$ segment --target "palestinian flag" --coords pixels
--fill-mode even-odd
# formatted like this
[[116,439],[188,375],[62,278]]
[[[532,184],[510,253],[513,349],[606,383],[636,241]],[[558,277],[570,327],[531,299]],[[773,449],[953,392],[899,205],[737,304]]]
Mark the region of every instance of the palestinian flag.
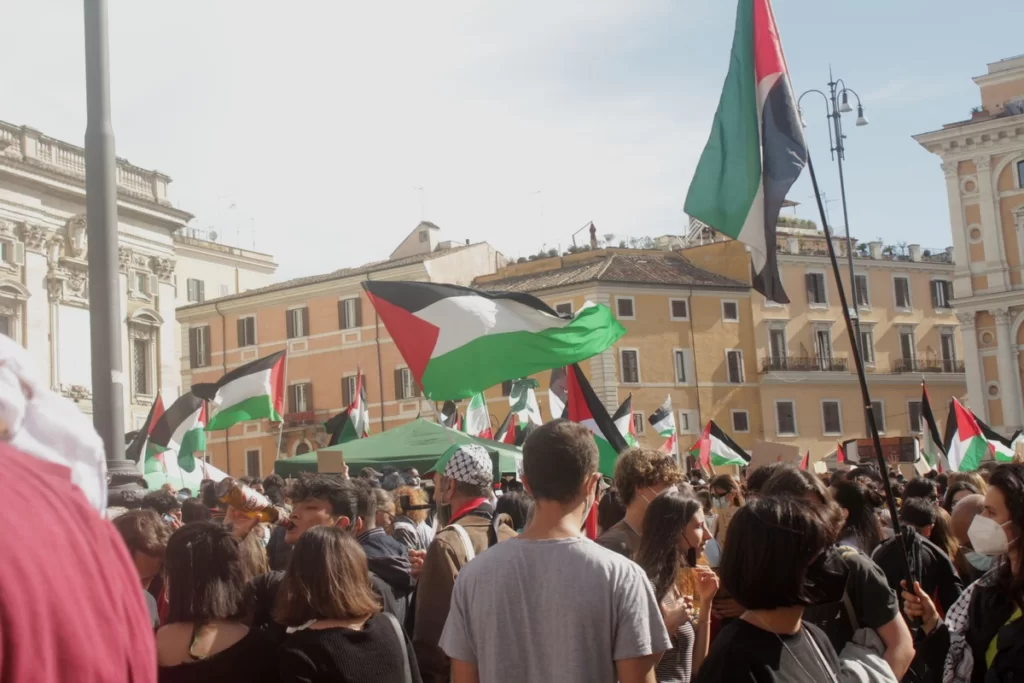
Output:
[[491,294],[460,286],[419,282],[365,281],[362,285],[414,376],[431,400],[468,398],[496,384],[587,359],[610,347],[626,332],[607,307],[598,305],[585,306],[570,319],[562,318],[545,303],[531,295],[521,293]]
[[197,384],[192,387],[193,394],[210,402],[207,431],[224,430],[238,423],[266,418],[275,422],[282,422],[284,410],[284,372],[285,352],[281,351],[233,369],[214,384]]
[[951,470],[961,472],[977,470],[984,457],[994,454],[994,449],[982,433],[977,421],[972,413],[963,407],[956,398],[951,398],[950,411],[946,426],[946,447],[947,457]]
[[713,421],[709,421],[695,447],[702,467],[709,470],[715,466],[735,465],[741,467],[748,465],[751,457],[740,447]]
[[592,431],[599,450],[599,471],[606,476],[613,476],[618,454],[628,448],[627,442],[601,402],[578,365],[573,364],[567,368],[567,397],[568,419],[586,426]]
[[465,424],[465,433],[473,437],[490,440],[493,439],[493,434],[486,400],[483,393],[478,393],[473,395],[466,411]]
[[780,303],[789,303],[780,281],[776,259],[776,223],[786,195],[806,164],[808,152],[770,0],[739,0],[730,64],[709,139],[698,164],[685,201],[684,212],[720,232],[749,246],[753,271],[753,287],[767,298]]
[[551,376],[549,382],[548,397],[550,414],[552,419],[566,418],[567,385],[566,368],[556,368],[551,370]]
[[351,426],[350,413],[350,408],[347,407],[324,423],[324,429],[330,435],[328,446],[334,446],[356,438],[355,435],[355,428]]
[[536,397],[535,389],[539,384],[536,379],[530,378],[516,380],[513,384],[509,396],[509,401],[512,411],[516,413],[520,424],[534,424],[539,426],[543,424],[539,404]]
[[342,411],[324,423],[325,431],[330,435],[329,446],[332,446],[368,436],[369,423],[368,406],[365,386],[361,372],[357,377],[356,391],[352,403]]
[[662,447],[666,452],[678,457],[678,440],[671,399],[670,394],[666,400],[648,419],[653,428],[666,440]]
[[808,470],[810,466],[810,454],[808,450],[801,459],[799,465],[799,469],[804,470]]
[[939,430],[931,405],[925,382],[922,380],[921,418],[925,425],[924,433],[925,437],[925,443],[922,449],[922,454],[929,466],[941,473],[946,472],[943,464],[946,454],[944,448],[944,441]]
[[638,444],[635,423],[633,419],[632,404],[632,395],[630,394],[624,402],[619,407],[613,415],[612,420],[630,448]]
[[516,414],[510,411],[505,419],[498,429],[494,438],[495,441],[512,445],[515,445],[517,436],[516,421]]
[[164,412],[164,406],[159,391],[142,426],[135,434],[126,449],[126,458],[134,462],[138,463],[140,459],[147,450],[147,442],[156,424]]
[[443,424],[446,427],[460,431],[463,431],[463,421],[461,416],[458,411],[457,405],[454,401],[448,400],[443,404],[441,413]]
[[1011,440],[1004,437],[994,430],[974,414],[974,417],[982,434],[989,443],[993,450],[993,454],[996,460],[1000,462],[1013,462],[1014,451],[1013,444],[1013,440],[1019,435],[1019,431]]
[[146,473],[162,471],[163,464],[157,462],[158,456],[168,451],[176,452],[179,467],[186,472],[193,472],[197,463],[193,453],[206,450],[205,426],[206,422],[206,402],[191,392],[187,392],[177,399],[163,414],[154,426],[147,446]]

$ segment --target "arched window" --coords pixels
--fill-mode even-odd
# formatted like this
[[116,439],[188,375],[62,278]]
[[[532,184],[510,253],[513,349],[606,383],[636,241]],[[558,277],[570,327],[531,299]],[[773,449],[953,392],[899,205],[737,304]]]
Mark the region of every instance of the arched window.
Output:
[[297,444],[295,451],[295,455],[300,455],[305,454],[310,452],[310,444],[306,441],[302,441]]
[[128,319],[128,327],[132,396],[133,400],[140,398],[150,399],[157,394],[159,381],[156,370],[159,365],[158,354],[158,344],[160,327],[164,321],[158,312],[152,308],[144,307],[135,311]]
[[22,343],[21,330],[25,304],[29,296],[29,292],[21,283],[10,280],[0,280],[0,333],[9,337],[17,342]]
[[1016,165],[1017,175],[1018,188],[1024,188],[1024,160],[1020,160],[1022,161],[1018,161]]

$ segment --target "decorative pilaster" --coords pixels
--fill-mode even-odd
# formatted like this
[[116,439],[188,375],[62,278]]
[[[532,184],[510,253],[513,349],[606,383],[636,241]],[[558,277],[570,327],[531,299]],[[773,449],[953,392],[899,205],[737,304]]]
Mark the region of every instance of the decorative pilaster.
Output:
[[948,204],[954,252],[954,298],[961,299],[969,297],[973,294],[973,290],[970,273],[970,261],[965,223],[960,190],[958,168],[960,162],[953,160],[943,160],[942,167],[946,181]]
[[988,290],[993,291],[1004,291],[1009,288],[1008,271],[1001,228],[1001,220],[996,206],[997,200],[995,193],[991,170],[991,159],[989,154],[973,158],[977,170],[979,205],[985,247],[986,263],[998,265],[998,271],[990,267],[988,274]]
[[1016,359],[1017,353],[1015,346],[1011,342],[1010,330],[1011,316],[1008,309],[993,309],[991,312],[995,319],[997,344],[998,344],[997,359],[1000,382],[1003,414],[1002,419],[1002,425],[1006,430],[1018,429],[1022,423],[1019,371]]
[[974,312],[961,312],[956,314],[961,328],[961,332],[969,404],[970,409],[985,421],[990,420],[987,413],[988,403],[983,390],[984,382],[983,371],[977,347],[977,335]]

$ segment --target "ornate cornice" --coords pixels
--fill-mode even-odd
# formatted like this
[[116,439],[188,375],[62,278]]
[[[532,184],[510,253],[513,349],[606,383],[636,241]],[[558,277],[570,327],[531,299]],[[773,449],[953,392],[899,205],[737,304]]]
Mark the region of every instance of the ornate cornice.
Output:
[[960,325],[965,331],[969,331],[975,329],[975,314],[972,312],[961,312],[956,314],[956,317]]
[[946,178],[952,178],[957,177],[958,173],[959,162],[946,160],[940,164]]
[[164,282],[168,283],[172,281],[176,265],[175,259],[160,257],[153,257],[151,260],[151,270],[156,273],[160,282]]
[[87,257],[88,245],[88,236],[86,219],[84,215],[77,215],[68,219],[65,225],[67,244],[67,252],[70,258],[83,260]]
[[20,227],[20,235],[22,240],[25,245],[26,250],[41,253],[45,253],[46,245],[53,233],[41,226],[22,223]]
[[73,400],[92,400],[92,394],[90,389],[81,385],[65,385],[61,384],[60,390],[62,395]]
[[1012,317],[1008,308],[995,308],[990,311],[995,321],[997,326],[1008,326]]
[[119,271],[122,273],[127,273],[132,260],[132,250],[126,247],[118,246],[118,257]]
[[972,158],[972,160],[975,165],[978,172],[986,172],[991,170],[991,157],[988,153],[984,155]]

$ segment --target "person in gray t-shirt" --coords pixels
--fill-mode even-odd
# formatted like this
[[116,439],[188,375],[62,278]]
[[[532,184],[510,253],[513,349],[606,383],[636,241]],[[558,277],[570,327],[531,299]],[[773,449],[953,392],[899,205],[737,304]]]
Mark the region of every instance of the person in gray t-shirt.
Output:
[[551,680],[561,683],[652,682],[655,663],[671,645],[655,596],[644,572],[633,562],[586,539],[579,531],[594,500],[597,483],[597,449],[591,432],[578,424],[556,419],[531,433],[522,449],[526,486],[536,500],[533,519],[522,536],[495,546],[468,564],[459,574],[454,589],[451,609],[439,645],[452,659],[453,683]]

